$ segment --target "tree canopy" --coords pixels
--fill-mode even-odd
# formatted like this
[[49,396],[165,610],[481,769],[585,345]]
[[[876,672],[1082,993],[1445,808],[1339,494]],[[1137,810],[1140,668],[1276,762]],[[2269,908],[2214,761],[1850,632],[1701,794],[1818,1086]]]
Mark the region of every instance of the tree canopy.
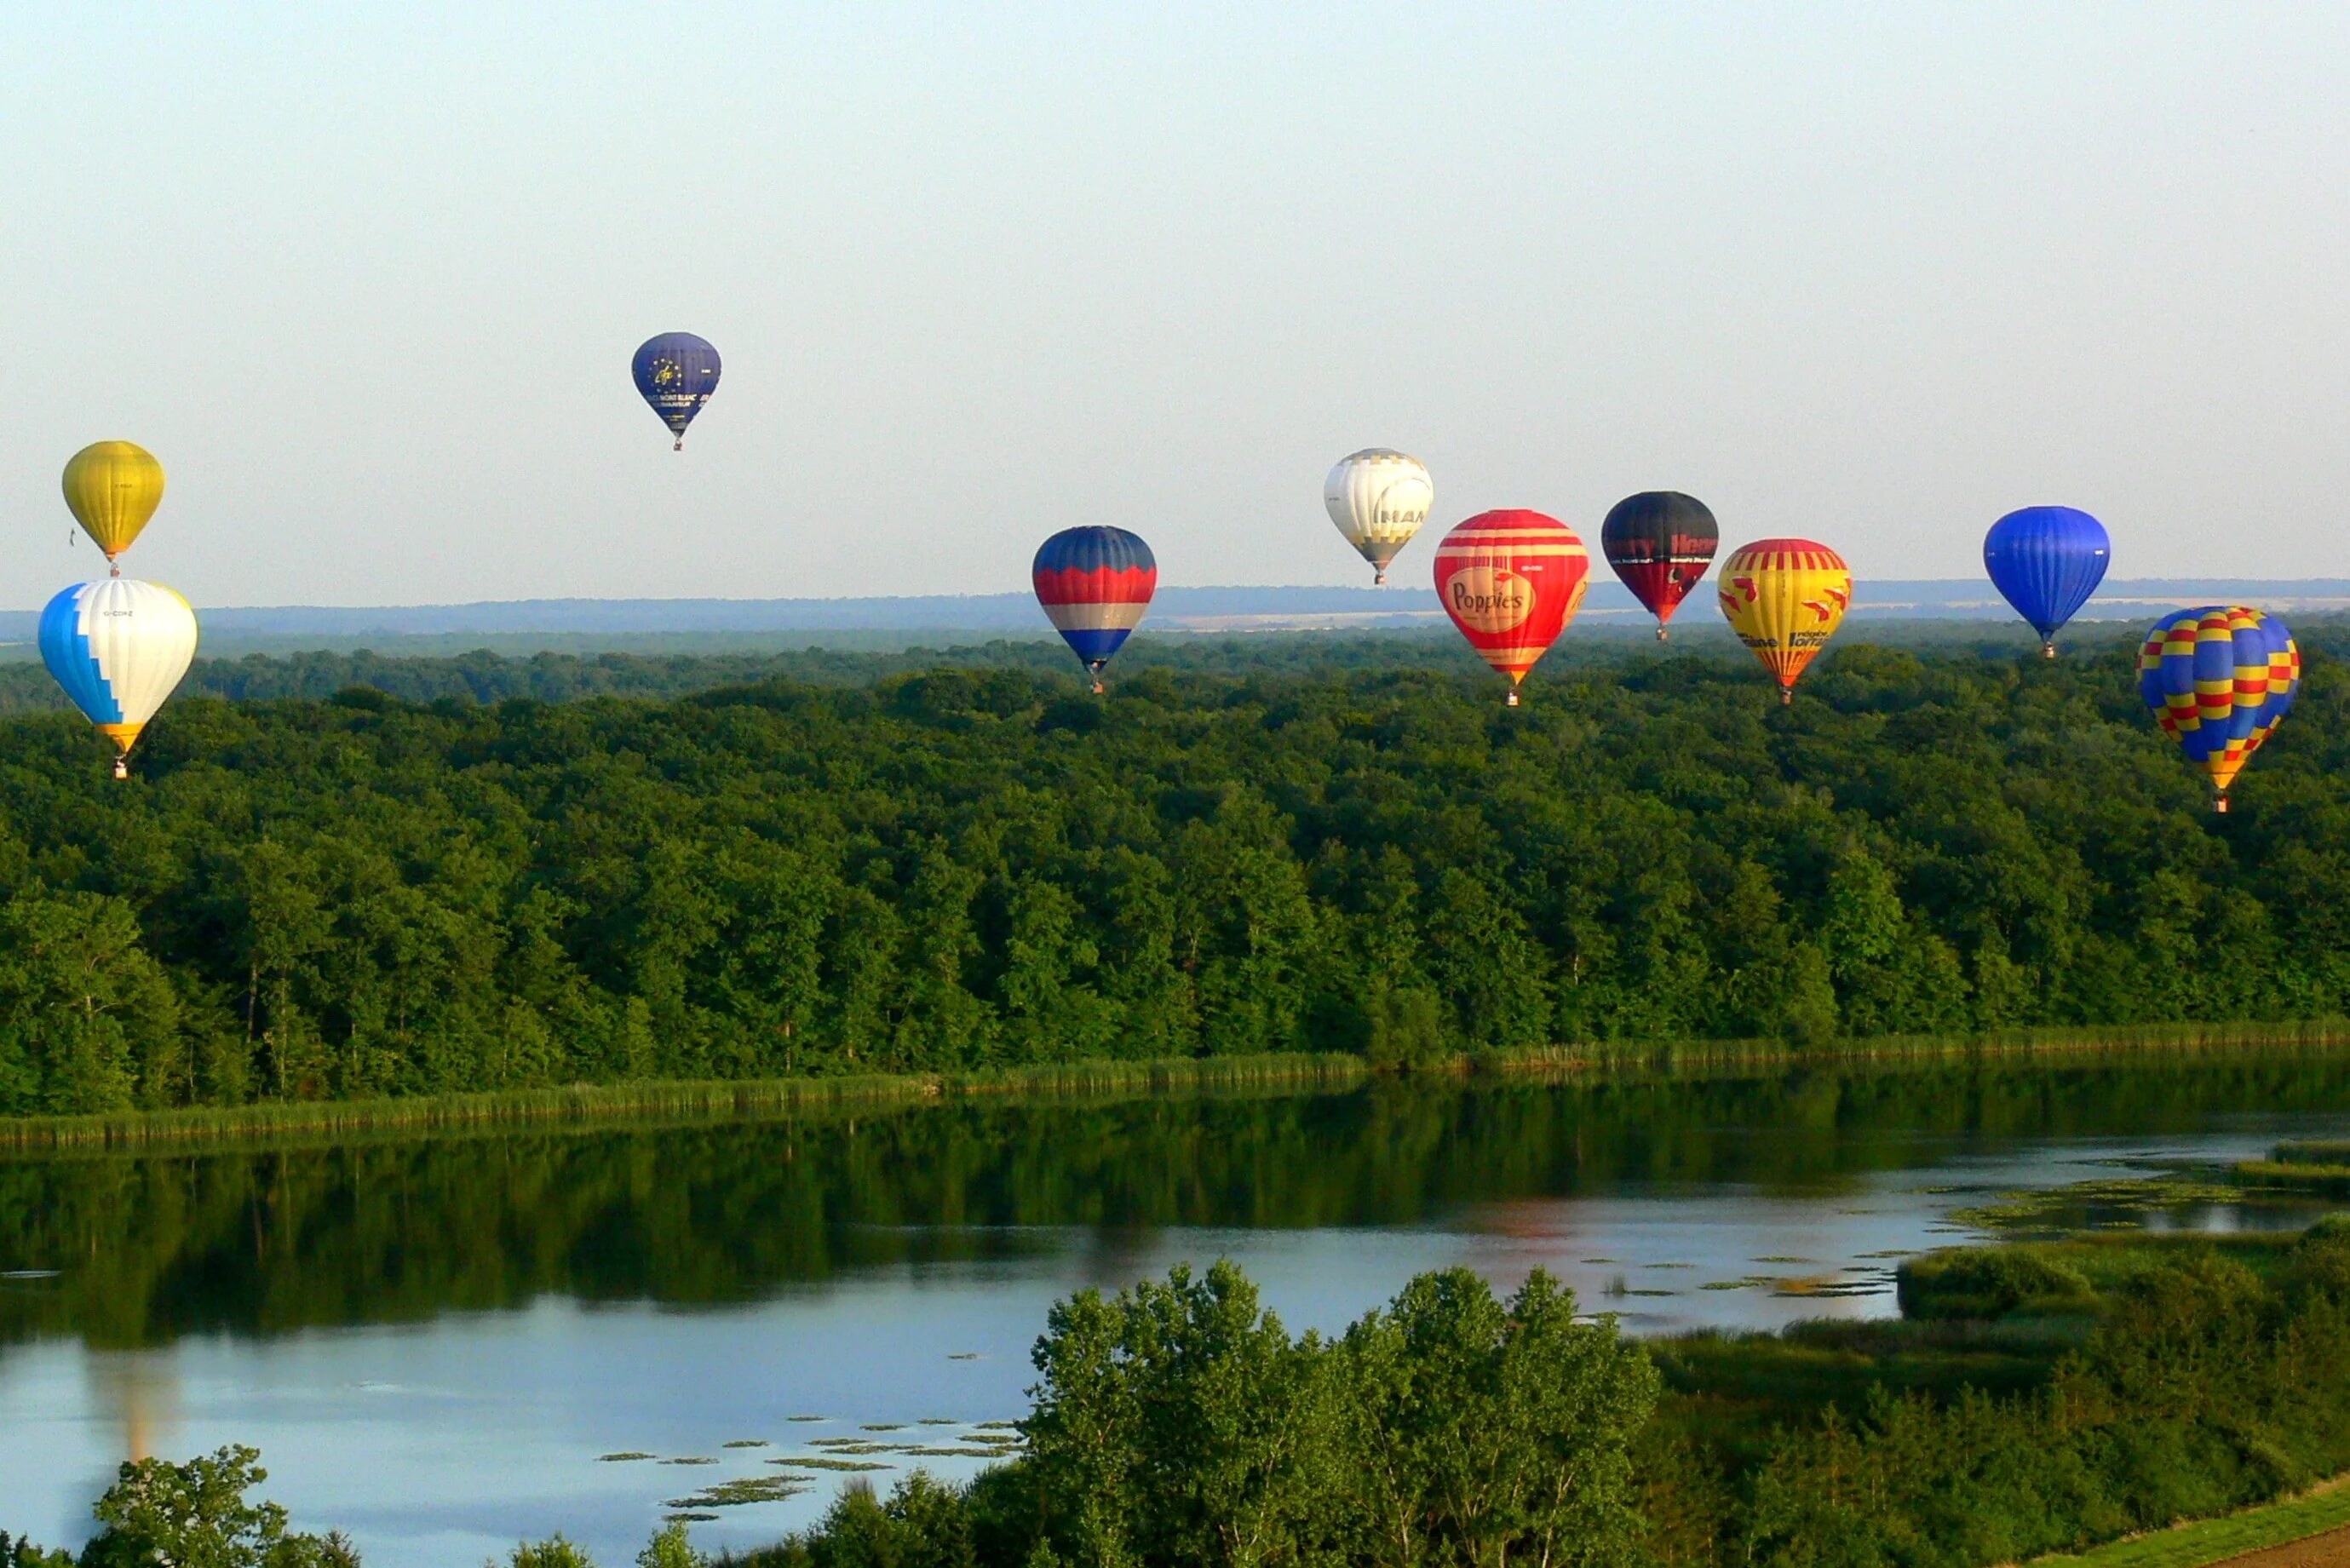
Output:
[[1751,670],[1709,656],[1651,656],[1559,670],[1508,711],[1490,682],[1430,668],[1139,669],[1097,701],[1067,676],[1014,667],[940,667],[851,684],[780,678],[670,699],[414,702],[364,686],[322,700],[176,700],[142,743],[131,784],[115,787],[78,718],[27,712],[0,722],[0,1112],[16,1114],[673,1077],[727,1077],[1300,1050],[1359,1052],[1385,1060],[1586,1040],[1960,1032],[2022,1024],[2301,1019],[2350,1009],[2350,771],[2343,768],[2345,671],[2314,646],[2300,705],[2247,775],[2226,818],[2144,717],[2121,649],[2054,662],[1852,644],[1821,662],[1789,711]]

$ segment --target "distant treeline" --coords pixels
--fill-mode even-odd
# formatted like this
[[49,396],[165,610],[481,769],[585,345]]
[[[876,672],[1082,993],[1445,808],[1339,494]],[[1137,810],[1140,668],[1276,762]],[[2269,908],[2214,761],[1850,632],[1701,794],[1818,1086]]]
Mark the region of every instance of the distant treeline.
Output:
[[[1955,1033],[2024,1024],[2305,1018],[2350,1012],[2350,768],[2345,768],[2345,674],[2320,634],[2299,705],[2220,816],[2137,702],[2130,652],[2110,642],[2055,662],[1846,645],[1818,665],[1788,711],[1751,666],[1660,649],[1555,670],[1517,711],[1444,639],[1238,640],[1226,670],[1138,662],[1097,701],[1042,647],[851,683],[881,656],[807,653],[796,673],[679,698],[501,699],[350,688],[325,701],[176,699],[142,743],[130,784],[109,784],[99,744],[77,715],[18,714],[0,729],[0,1106],[14,1113],[681,1077],[762,1075],[1333,1049],[1388,1061],[1583,1040]],[[683,679],[725,660],[548,660],[549,680]],[[541,670],[541,661],[418,661],[419,680]],[[288,680],[302,660],[227,665]]]
[[[879,651],[815,646],[789,650],[544,652],[514,657],[482,649],[447,656],[390,655],[370,650],[262,653],[195,660],[176,701],[206,695],[238,701],[327,699],[350,688],[365,688],[412,703],[487,704],[515,699],[561,703],[598,696],[671,698],[722,687],[780,680],[826,685],[855,685],[939,668],[1017,670],[1055,677],[1076,669],[1068,651],[1055,638],[997,639],[962,646]],[[1232,673],[1332,673],[1374,667],[1447,670],[1466,675],[1483,668],[1449,628],[1371,634],[1284,634],[1222,638],[1180,637],[1135,642],[1119,659],[1119,674],[1149,668]],[[0,713],[68,711],[62,691],[37,661],[0,662]]]
[[[1041,625],[1035,639],[992,639],[932,647],[851,648],[828,639],[822,647],[712,649],[703,634],[632,637],[629,649],[592,651],[502,651],[421,638],[392,639],[392,652],[367,649],[259,652],[195,660],[180,697],[209,696],[238,701],[328,698],[351,687],[368,688],[411,703],[488,704],[517,698],[554,703],[600,696],[671,698],[722,687],[774,680],[855,685],[935,669],[1010,669],[1056,678],[1074,669],[1068,650]],[[1119,654],[1112,680],[1149,669],[1233,675],[1343,675],[1378,670],[1430,670],[1478,679],[1485,669],[1449,624],[1362,632],[1291,632],[1139,637]],[[1579,628],[1542,666],[1546,676],[1575,669],[1637,667],[1652,662],[1658,650],[1646,628],[1627,623]],[[2028,628],[1945,622],[1872,628],[1868,635],[1888,644],[2003,659],[2029,644]],[[68,711],[65,696],[36,658],[0,659],[0,713]],[[1678,649],[1742,666],[1746,657],[1720,626],[1709,622],[1677,634]],[[2080,649],[2106,651],[2133,639],[2112,627],[2088,627],[2070,639]],[[2350,643],[2330,623],[2318,623],[2317,641]]]

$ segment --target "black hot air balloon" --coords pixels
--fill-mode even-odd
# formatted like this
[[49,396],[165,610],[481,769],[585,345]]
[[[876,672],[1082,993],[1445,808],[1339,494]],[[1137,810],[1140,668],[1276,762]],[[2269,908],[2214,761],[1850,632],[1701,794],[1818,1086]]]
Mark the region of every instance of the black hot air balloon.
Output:
[[1658,618],[1657,639],[1666,639],[1666,625],[1690,590],[1701,579],[1717,549],[1720,535],[1714,516],[1703,504],[1682,493],[1643,492],[1620,500],[1607,514],[1601,533],[1602,552],[1620,579]]

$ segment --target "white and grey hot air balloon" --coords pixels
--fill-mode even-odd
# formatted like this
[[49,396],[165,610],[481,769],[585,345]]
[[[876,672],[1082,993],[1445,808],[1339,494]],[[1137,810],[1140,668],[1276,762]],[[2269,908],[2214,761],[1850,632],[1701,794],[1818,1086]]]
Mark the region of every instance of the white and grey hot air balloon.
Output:
[[1368,448],[1350,454],[1335,464],[1325,483],[1325,501],[1332,520],[1348,541],[1375,568],[1375,583],[1385,584],[1388,565],[1424,524],[1434,504],[1433,486],[1427,466],[1405,453],[1383,448]]

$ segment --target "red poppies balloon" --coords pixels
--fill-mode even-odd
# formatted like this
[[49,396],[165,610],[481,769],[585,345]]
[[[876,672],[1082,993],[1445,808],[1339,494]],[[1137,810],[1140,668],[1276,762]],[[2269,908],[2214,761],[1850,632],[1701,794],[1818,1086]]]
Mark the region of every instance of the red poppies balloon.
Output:
[[1457,524],[1436,548],[1433,580],[1445,609],[1469,642],[1495,670],[1511,677],[1510,705],[1518,704],[1517,686],[1573,618],[1588,587],[1589,557],[1575,531],[1553,517],[1528,510],[1509,509],[1485,512]]

